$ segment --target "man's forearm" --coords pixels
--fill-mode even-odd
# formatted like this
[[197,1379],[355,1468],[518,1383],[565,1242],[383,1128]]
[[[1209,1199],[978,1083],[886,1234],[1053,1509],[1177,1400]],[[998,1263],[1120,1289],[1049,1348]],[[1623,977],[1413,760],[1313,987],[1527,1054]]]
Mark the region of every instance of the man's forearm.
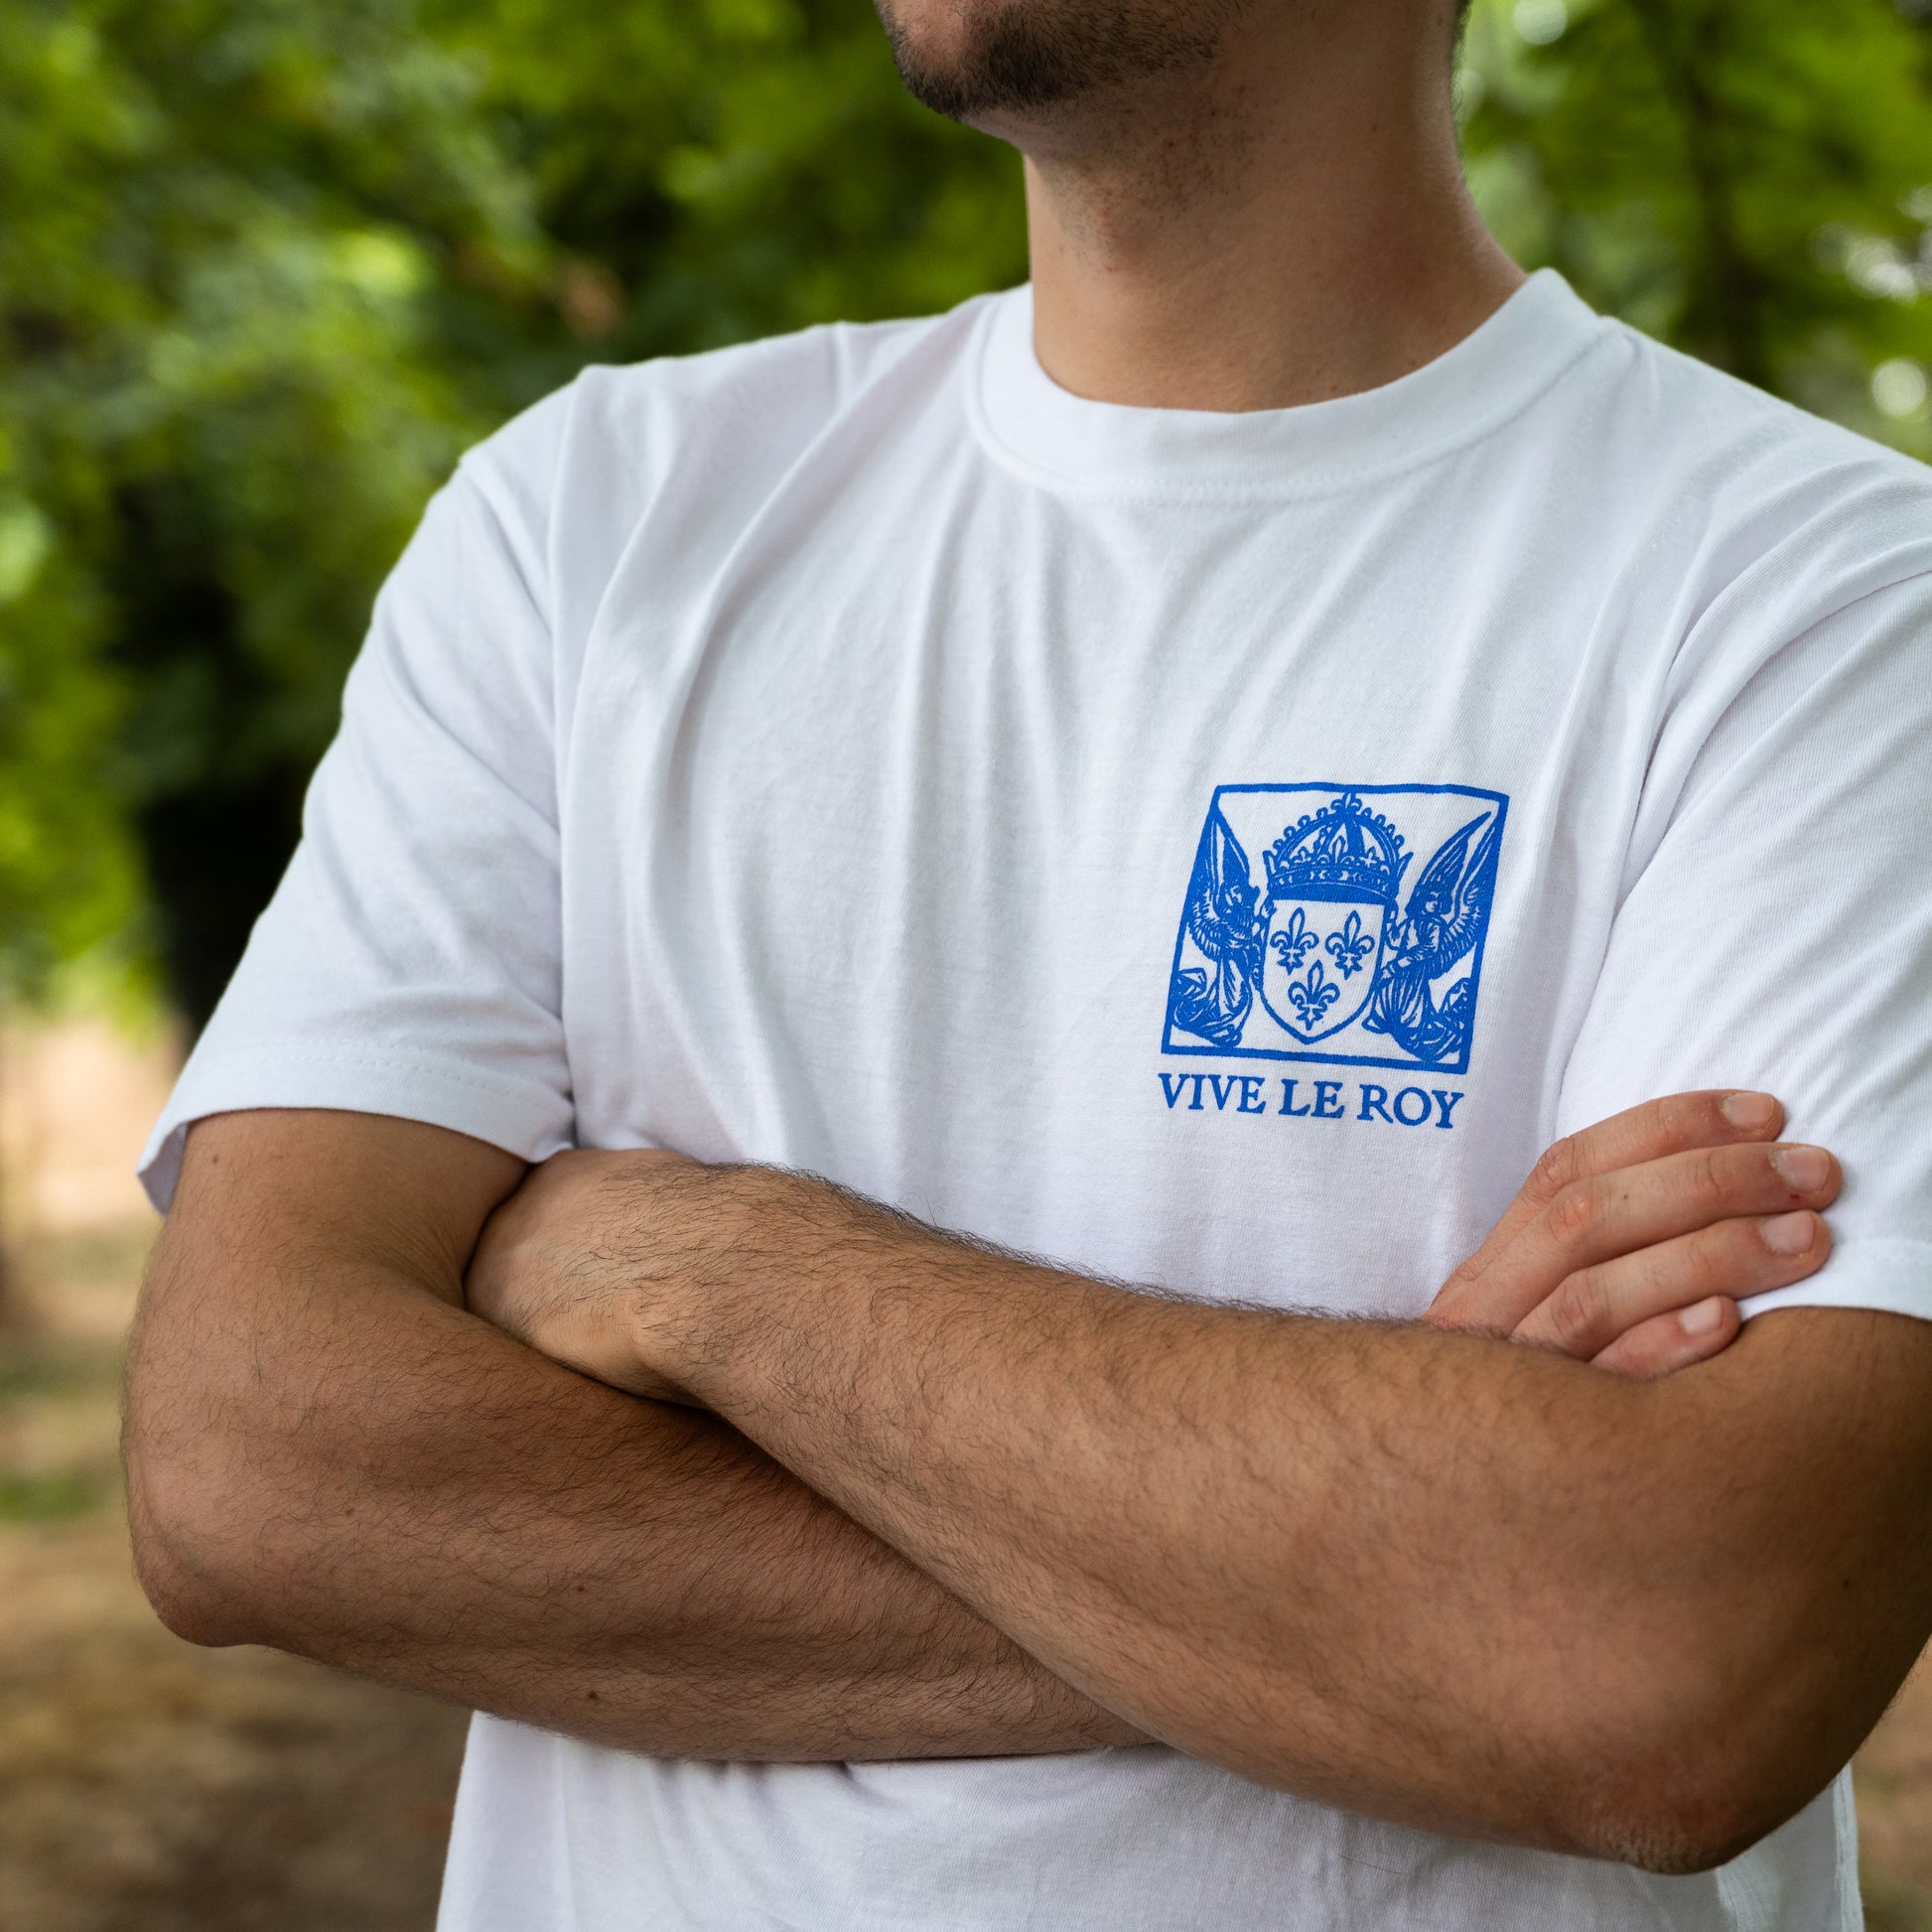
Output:
[[[1735,1440],[1777,1409],[1788,1356],[1756,1334],[1691,1378],[1637,1387],[1550,1355],[1469,1336],[1162,1301],[956,1243],[793,1176],[736,1173],[698,1180],[732,1268],[693,1298],[659,1282],[641,1300],[641,1358],[718,1411],[1096,1699],[1174,1745],[1313,1798],[1427,1827],[1673,1866],[1700,1863],[1803,1801],[1850,1751],[1886,1691],[1819,1698],[1817,1673],[1777,1633],[1822,1627],[1844,1590],[1879,1588],[1881,1558],[1838,1518],[1815,1525],[1836,1556],[1770,1548],[1758,1498],[1701,1473],[1757,1464],[1773,1488],[1818,1443]],[[1841,1415],[1886,1365],[1846,1361]],[[1839,1444],[1837,1481],[1885,1480]],[[1759,1780],[1741,1801],[1725,1780],[1739,1761]],[[1752,1374],[1771,1378],[1755,1408],[1734,1399]],[[1903,1611],[1881,1641],[1911,1642]]]
[[132,1505],[145,1575],[165,1613],[204,1642],[264,1642],[459,1702],[620,1746],[669,1754],[779,1760],[1073,1750],[1133,1735],[714,1417],[622,1396],[546,1361],[394,1268],[312,1252],[300,1260],[195,1254],[171,1224],[157,1253],[131,1367],[128,1435]]

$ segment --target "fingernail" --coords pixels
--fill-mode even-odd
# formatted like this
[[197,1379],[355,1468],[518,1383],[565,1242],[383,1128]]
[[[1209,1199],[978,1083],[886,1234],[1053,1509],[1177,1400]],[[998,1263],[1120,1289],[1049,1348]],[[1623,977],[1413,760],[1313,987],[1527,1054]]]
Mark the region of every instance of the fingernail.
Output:
[[1697,1336],[1708,1334],[1721,1325],[1724,1317],[1723,1298],[1712,1297],[1680,1311],[1678,1315],[1679,1326],[1686,1335]]
[[1830,1174],[1830,1158],[1824,1150],[1809,1146],[1797,1145],[1775,1149],[1771,1155],[1771,1164],[1779,1175],[1796,1190],[1807,1190],[1823,1185]]
[[1802,1253],[1810,1247],[1815,1237],[1815,1216],[1806,1209],[1766,1218],[1760,1222],[1760,1234],[1766,1246],[1774,1253],[1788,1256]]
[[1771,1094],[1753,1091],[1737,1091],[1726,1095],[1720,1104],[1720,1110],[1730,1124],[1744,1130],[1760,1130],[1770,1124],[1776,1115],[1777,1102]]

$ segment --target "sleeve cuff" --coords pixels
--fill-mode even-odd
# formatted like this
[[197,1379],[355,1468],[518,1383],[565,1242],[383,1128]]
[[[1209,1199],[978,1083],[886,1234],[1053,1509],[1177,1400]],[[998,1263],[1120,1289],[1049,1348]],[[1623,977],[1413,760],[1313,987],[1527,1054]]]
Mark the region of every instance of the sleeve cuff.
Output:
[[1744,1318],[1789,1307],[1837,1307],[1893,1312],[1932,1319],[1932,1243],[1910,1239],[1851,1236],[1839,1242],[1822,1270],[1806,1281],[1742,1301],[1738,1306]]
[[462,1132],[533,1163],[572,1144],[573,1110],[569,1097],[545,1085],[465,1062],[403,1054],[278,1051],[221,1055],[188,1067],[139,1157],[136,1173],[153,1205],[165,1215],[175,1191],[188,1128],[197,1120],[218,1113],[270,1108],[339,1110],[390,1116]]

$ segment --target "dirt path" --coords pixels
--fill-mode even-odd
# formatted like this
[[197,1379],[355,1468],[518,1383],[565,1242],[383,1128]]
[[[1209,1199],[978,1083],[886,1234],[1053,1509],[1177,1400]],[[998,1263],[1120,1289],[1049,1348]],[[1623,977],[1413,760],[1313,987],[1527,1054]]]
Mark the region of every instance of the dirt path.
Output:
[[118,1524],[110,1519],[18,1531],[0,1539],[0,1602],[30,1605],[29,1617],[0,1643],[0,1928],[21,1932],[422,1932],[431,1925],[464,1725],[462,1715],[263,1651],[202,1652],[175,1640],[155,1622],[133,1585]]
[[1869,1932],[1932,1932],[1932,1651],[1928,1653],[1855,1762],[1862,1846],[1862,1864]]
[[134,1580],[124,1531],[116,1453],[119,1335],[150,1223],[113,1234],[67,1240],[33,1258],[37,1334],[0,1334],[0,1932],[425,1932],[432,1922],[465,1721],[463,1714],[263,1650],[204,1651],[177,1640],[156,1621]]

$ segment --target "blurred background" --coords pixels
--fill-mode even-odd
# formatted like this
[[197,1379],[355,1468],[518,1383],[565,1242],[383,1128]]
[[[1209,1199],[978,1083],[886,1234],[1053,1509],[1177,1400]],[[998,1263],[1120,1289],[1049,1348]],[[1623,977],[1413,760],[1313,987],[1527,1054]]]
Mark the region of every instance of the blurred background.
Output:
[[[6,1932],[325,1932],[429,1926],[462,1729],[457,1715],[261,1652],[197,1653],[155,1625],[130,1581],[113,1444],[119,1343],[152,1225],[128,1173],[185,1043],[207,1014],[282,867],[376,586],[460,450],[587,363],[686,351],[824,320],[929,312],[1026,274],[1017,163],[1006,150],[929,116],[902,95],[866,0],[0,0],[0,1927]],[[1477,0],[1457,84],[1471,184],[1493,226],[1524,265],[1556,264],[1593,304],[1737,375],[1926,460],[1932,450],[1932,0]],[[1860,1761],[1868,1908],[1876,1932],[1932,1932],[1932,1690],[1921,1672]]]

